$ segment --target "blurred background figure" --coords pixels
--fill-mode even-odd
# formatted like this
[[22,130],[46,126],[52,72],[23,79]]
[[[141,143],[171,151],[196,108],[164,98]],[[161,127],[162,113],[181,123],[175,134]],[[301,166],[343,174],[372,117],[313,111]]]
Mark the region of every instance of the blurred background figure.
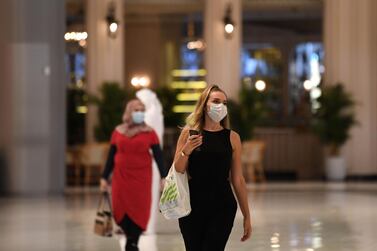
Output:
[[139,239],[142,232],[146,230],[150,218],[152,195],[152,159],[149,151],[152,150],[154,158],[158,166],[162,179],[167,173],[164,167],[162,153],[157,134],[153,129],[146,124],[144,120],[145,112],[145,105],[138,99],[133,99],[127,103],[122,119],[123,123],[115,128],[110,141],[111,144],[108,157],[103,175],[101,179],[100,187],[102,191],[107,191],[109,177],[113,173],[111,181],[112,187],[111,191],[112,197],[113,213],[116,223],[121,227],[127,238],[125,248],[126,251],[137,251]]
[[[142,101],[145,106],[145,123],[149,125],[154,129],[158,136],[161,147],[163,147],[164,122],[163,113],[163,109],[161,104],[155,92],[149,89],[144,88],[136,92],[136,97]],[[151,214],[146,234],[156,234],[156,218],[158,211],[158,201],[159,199],[161,186],[160,181],[160,174],[158,171],[157,163],[153,160],[152,191]]]

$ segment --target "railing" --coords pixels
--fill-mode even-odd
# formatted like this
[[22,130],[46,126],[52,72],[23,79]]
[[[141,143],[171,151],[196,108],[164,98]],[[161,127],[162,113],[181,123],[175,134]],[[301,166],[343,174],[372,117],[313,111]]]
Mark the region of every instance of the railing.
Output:
[[264,161],[264,168],[267,173],[294,173],[298,179],[313,179],[320,178],[322,174],[322,148],[317,138],[309,132],[299,132],[292,128],[259,128],[255,130],[255,138],[263,141],[266,143],[266,147]]
[[[321,178],[323,172],[322,153],[322,148],[317,138],[309,132],[301,132],[291,128],[257,128],[254,133],[255,139],[264,141],[266,145],[264,160],[263,164],[265,172],[279,175],[288,173],[293,174],[299,179],[316,179]],[[166,128],[164,136],[164,156],[167,167],[172,163],[177,140],[180,132],[180,130],[176,128]]]

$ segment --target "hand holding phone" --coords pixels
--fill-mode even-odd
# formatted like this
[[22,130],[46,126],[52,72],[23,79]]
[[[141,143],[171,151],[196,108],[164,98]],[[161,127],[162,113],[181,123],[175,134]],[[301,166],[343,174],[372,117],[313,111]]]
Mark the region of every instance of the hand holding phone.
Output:
[[189,132],[189,134],[190,136],[195,135],[199,135],[199,131],[190,129]]
[[[200,135],[199,131],[197,130],[190,129],[189,132],[189,134],[190,136],[195,135]],[[201,149],[202,148],[199,147],[195,148],[195,151],[200,151]]]

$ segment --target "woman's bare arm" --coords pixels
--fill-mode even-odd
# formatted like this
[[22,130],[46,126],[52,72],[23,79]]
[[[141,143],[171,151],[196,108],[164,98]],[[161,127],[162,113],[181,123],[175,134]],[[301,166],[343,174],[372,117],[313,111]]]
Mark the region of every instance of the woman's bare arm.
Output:
[[239,136],[236,132],[232,131],[231,134],[231,141],[233,149],[233,156],[231,172],[231,181],[235,191],[239,206],[244,217],[244,234],[241,240],[244,241],[250,237],[251,233],[251,219],[248,202],[247,192],[245,180],[242,173],[242,167],[241,160],[242,148],[241,141]]
[[[174,158],[175,168],[178,172],[183,173],[186,171],[188,162],[188,158],[194,149],[202,144],[202,136],[200,135],[195,135],[189,136],[189,130],[188,128],[184,128],[181,133],[178,140],[176,148],[175,156]],[[182,153],[183,151],[184,155],[182,157]]]

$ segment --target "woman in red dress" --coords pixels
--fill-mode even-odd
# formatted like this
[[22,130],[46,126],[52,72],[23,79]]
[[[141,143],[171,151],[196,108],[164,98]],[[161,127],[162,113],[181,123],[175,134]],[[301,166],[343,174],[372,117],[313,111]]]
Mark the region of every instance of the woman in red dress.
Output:
[[152,157],[149,150],[152,150],[153,156],[157,163],[162,179],[168,174],[163,164],[162,152],[157,135],[153,129],[144,123],[144,118],[145,106],[139,99],[133,99],[127,105],[123,117],[123,124],[116,127],[111,136],[111,144],[108,159],[100,182],[102,191],[107,191],[109,177],[112,172],[112,196],[113,212],[115,221],[122,229],[126,235],[127,239],[125,251],[135,251],[139,250],[137,245],[141,233],[146,230],[150,215],[151,206],[152,172]]

